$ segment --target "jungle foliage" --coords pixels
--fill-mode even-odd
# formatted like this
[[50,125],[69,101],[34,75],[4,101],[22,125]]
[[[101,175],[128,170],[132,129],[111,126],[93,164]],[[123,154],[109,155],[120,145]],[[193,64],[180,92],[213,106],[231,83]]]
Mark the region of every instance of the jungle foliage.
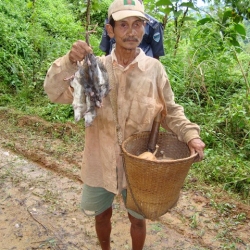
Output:
[[[151,0],[144,0],[146,11],[164,24],[164,38],[165,56],[160,58],[165,67],[176,95],[176,101],[184,106],[187,117],[201,126],[201,136],[206,144],[206,157],[203,162],[195,164],[190,175],[198,176],[199,180],[209,184],[218,185],[223,185],[225,189],[239,193],[242,198],[249,201],[250,171],[250,104],[249,89],[250,47],[249,39],[250,35],[249,6],[244,8],[235,1],[228,1],[223,6],[220,1],[213,5],[197,6],[196,0],[187,2],[182,1],[160,0],[156,2]],[[66,53],[77,39],[85,39],[87,26],[86,17],[87,1],[81,0],[14,0],[1,0],[0,5],[0,105],[19,109],[29,114],[39,115],[48,120],[64,122],[68,120],[73,121],[73,113],[71,105],[59,105],[50,103],[43,90],[43,83],[46,72],[54,60]],[[109,5],[112,0],[92,0],[91,5],[89,29],[93,29],[98,24],[94,32],[90,34],[90,43],[96,55],[102,55],[99,46],[103,27]]]

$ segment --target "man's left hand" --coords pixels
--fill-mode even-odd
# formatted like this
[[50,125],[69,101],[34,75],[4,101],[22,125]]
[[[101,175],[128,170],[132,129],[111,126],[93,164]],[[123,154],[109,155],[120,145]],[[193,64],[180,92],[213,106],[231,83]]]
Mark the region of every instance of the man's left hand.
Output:
[[188,142],[188,146],[190,150],[191,154],[191,156],[195,154],[196,153],[198,153],[198,156],[195,160],[195,162],[197,162],[201,161],[204,157],[204,152],[205,144],[200,138],[196,138],[194,139],[193,139]]

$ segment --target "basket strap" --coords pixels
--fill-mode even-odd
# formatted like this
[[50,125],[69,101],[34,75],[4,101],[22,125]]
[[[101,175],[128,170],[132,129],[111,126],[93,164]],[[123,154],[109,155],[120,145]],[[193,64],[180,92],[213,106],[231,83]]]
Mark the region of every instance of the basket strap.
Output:
[[122,147],[121,147],[123,139],[123,137],[120,125],[119,125],[117,113],[117,83],[115,79],[112,62],[112,59],[110,55],[106,57],[106,69],[108,73],[109,77],[109,82],[111,90],[109,94],[110,98],[111,106],[113,114],[114,120],[116,127],[116,131],[119,147],[120,145],[120,150],[121,154],[123,167],[124,169],[127,182],[127,185],[129,189],[133,200],[137,208],[143,217],[147,218],[146,217],[141,208],[138,204],[136,200],[132,191],[126,168],[125,161],[122,151]]
[[109,94],[113,116],[116,127],[116,132],[119,146],[123,145],[122,144],[123,138],[121,128],[118,122],[117,109],[117,82],[116,82],[113,70],[112,60],[111,55],[110,55],[106,57],[106,69],[107,71],[109,76],[109,80],[110,88],[111,89]]
[[128,176],[126,167],[125,162],[125,160],[123,156],[122,157],[123,165],[124,169],[127,182],[127,185],[131,194],[131,196],[138,210],[143,217],[146,218],[146,216],[143,212],[141,208],[135,198],[132,190]]

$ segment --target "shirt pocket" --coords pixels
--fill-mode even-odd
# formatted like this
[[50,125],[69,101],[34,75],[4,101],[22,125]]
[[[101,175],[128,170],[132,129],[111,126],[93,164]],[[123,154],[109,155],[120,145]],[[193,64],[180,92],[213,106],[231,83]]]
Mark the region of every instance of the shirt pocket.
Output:
[[131,104],[127,121],[127,125],[134,127],[135,127],[140,130],[140,128],[145,128],[149,126],[152,122],[154,118],[156,104],[156,100],[154,98],[150,97],[137,95],[132,101]]

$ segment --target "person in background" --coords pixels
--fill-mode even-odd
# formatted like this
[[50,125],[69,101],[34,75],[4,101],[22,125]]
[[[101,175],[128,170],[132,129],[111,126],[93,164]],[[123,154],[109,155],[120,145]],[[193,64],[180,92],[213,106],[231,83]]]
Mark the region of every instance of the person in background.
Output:
[[[165,55],[164,51],[163,40],[163,28],[162,24],[158,20],[151,16],[145,13],[145,17],[146,16],[148,20],[145,27],[145,33],[141,42],[139,46],[145,53],[148,56],[153,57],[159,60],[159,57]],[[115,46],[115,38],[110,38],[108,34],[106,29],[106,25],[108,22],[108,17],[105,21],[105,25],[103,29],[102,39],[99,48],[108,55],[110,54],[112,50]],[[142,5],[143,4],[143,0],[138,0],[140,1]]]
[[[97,114],[91,126],[85,128],[85,142],[81,172],[83,184],[81,207],[83,211],[90,213],[95,217],[95,227],[101,250],[111,250],[110,239],[112,226],[111,222],[114,197],[119,194],[123,195],[124,201],[126,201],[127,184],[123,166],[120,143],[132,135],[146,131],[150,131],[155,117],[161,112],[162,117],[161,124],[163,128],[170,130],[177,135],[179,140],[188,144],[191,155],[198,153],[197,161],[201,161],[204,156],[205,145],[201,139],[199,126],[186,118],[183,107],[175,103],[172,89],[164,67],[159,60],[145,55],[142,49],[138,47],[144,35],[147,18],[145,14],[143,5],[137,0],[116,0],[109,6],[108,17],[109,22],[106,26],[109,36],[116,39],[116,47],[112,50],[110,55],[98,57],[107,69],[110,78],[115,79],[115,83],[108,94],[103,100],[103,106],[95,109]],[[85,42],[78,39],[72,46],[69,52],[55,61],[47,72],[44,84],[45,91],[52,102],[59,103],[73,103],[73,94],[70,78],[78,69],[77,62],[88,63],[83,59],[89,54],[93,54],[93,49]],[[130,224],[130,232],[133,250],[142,250],[146,237],[146,222],[145,217],[127,208]]]

